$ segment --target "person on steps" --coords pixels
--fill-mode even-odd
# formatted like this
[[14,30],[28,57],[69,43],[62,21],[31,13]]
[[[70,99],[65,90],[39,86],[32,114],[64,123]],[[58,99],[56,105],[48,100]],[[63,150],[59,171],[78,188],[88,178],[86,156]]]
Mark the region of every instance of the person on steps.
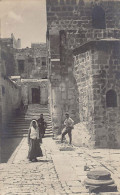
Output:
[[69,138],[69,144],[73,143],[72,142],[72,130],[74,127],[74,121],[69,117],[69,113],[66,113],[65,116],[66,116],[66,120],[64,122],[65,128],[63,130],[61,138],[61,142],[62,144],[65,135],[68,134]]
[[35,162],[37,161],[37,157],[42,157],[43,155],[40,145],[41,142],[42,144],[42,138],[39,132],[39,130],[38,125],[36,120],[32,120],[30,124],[30,127],[28,131],[28,143],[29,145],[28,158],[30,161],[35,161]]
[[43,114],[40,114],[40,118],[37,120],[40,134],[41,134],[43,139],[45,132],[47,125],[47,124],[44,119]]

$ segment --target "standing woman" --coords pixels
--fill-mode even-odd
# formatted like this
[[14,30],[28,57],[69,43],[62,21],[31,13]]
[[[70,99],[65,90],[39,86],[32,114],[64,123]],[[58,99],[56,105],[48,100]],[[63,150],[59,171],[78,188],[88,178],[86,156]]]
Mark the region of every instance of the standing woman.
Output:
[[30,127],[28,131],[28,142],[29,146],[28,159],[31,161],[35,161],[35,162],[37,161],[37,157],[39,157],[43,156],[42,151],[40,145],[41,142],[42,144],[42,139],[39,133],[38,125],[36,120],[32,120],[30,124]]

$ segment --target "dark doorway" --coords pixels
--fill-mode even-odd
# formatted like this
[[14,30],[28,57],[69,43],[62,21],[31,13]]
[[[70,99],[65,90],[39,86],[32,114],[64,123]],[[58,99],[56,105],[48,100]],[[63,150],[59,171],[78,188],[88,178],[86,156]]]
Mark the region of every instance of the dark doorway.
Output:
[[40,88],[32,88],[32,103],[35,104],[40,104]]

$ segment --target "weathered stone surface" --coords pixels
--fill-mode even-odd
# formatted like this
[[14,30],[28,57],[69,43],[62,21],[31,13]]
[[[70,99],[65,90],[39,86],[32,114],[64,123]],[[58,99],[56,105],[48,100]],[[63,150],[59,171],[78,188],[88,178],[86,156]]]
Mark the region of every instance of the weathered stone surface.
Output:
[[[61,94],[60,106],[61,104],[61,111],[58,117],[61,119],[61,125],[64,119],[63,115],[65,111],[69,111],[76,123],[84,123],[85,127],[88,131],[88,138],[84,140],[89,142],[85,145],[90,145],[89,136],[93,142],[94,147],[111,148],[115,148],[120,147],[120,131],[119,133],[120,123],[119,102],[117,99],[117,106],[107,107],[106,93],[110,90],[115,90],[116,94],[116,97],[119,97],[120,75],[119,77],[120,61],[119,52],[120,46],[116,39],[120,39],[120,32],[119,30],[120,26],[118,17],[116,17],[120,10],[120,2],[116,1],[103,1],[101,6],[100,1],[97,2],[81,1],[74,0],[72,5],[72,1],[62,1],[56,0],[56,6],[51,1],[47,0],[47,20],[49,35],[48,43],[50,50],[50,56],[59,56],[59,66],[54,66],[49,63],[49,67],[53,66],[50,74],[54,77],[58,73],[61,77],[60,83],[66,79],[65,86],[66,95]],[[104,20],[104,25],[99,29],[100,20],[96,23],[97,27],[94,26],[94,22],[93,14],[96,7],[101,9],[105,15]],[[73,85],[74,90],[73,94],[68,92],[72,91],[70,85],[67,85],[70,81]],[[79,141],[79,145],[81,146],[81,138],[79,133],[77,133]],[[93,43],[93,40],[98,40],[99,43]]]
[[87,173],[87,177],[90,179],[99,180],[109,180],[111,175],[108,171],[104,170],[95,170],[91,171]]
[[94,186],[90,185],[89,187],[89,185],[85,187],[89,188],[89,192],[92,193],[106,192],[116,192],[117,190],[117,186],[114,184],[110,185],[104,186]]
[[87,178],[85,181],[86,186],[88,183],[88,185],[101,186],[105,186],[109,185],[114,184],[114,181],[112,179],[106,180],[95,180]]
[[106,193],[102,192],[98,194],[101,195],[120,195],[120,193],[118,192],[104,192]]

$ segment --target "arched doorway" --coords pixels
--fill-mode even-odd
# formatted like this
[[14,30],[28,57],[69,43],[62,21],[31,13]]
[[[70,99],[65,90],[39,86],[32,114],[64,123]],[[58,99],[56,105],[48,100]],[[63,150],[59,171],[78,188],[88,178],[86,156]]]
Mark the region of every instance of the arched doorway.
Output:
[[92,13],[92,22],[93,28],[98,29],[105,29],[106,28],[105,13],[104,9],[100,6],[95,6]]

